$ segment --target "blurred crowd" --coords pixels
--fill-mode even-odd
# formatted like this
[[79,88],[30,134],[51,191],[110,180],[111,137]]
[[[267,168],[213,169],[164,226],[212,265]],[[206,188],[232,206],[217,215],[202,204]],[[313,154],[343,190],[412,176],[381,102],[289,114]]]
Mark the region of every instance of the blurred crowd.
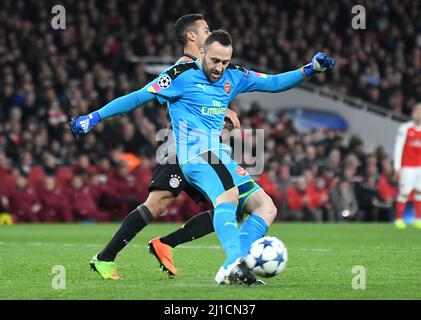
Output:
[[[234,40],[234,56],[273,70],[286,71],[307,63],[316,51],[327,51],[337,59],[337,66],[332,73],[319,75],[311,80],[325,88],[364,99],[396,112],[409,114],[415,101],[421,99],[421,3],[408,0],[364,1],[367,17],[365,30],[353,30],[351,26],[353,1],[302,0],[298,1],[177,1],[164,0],[150,1],[62,1],[66,11],[66,30],[52,30],[51,25],[53,1],[21,0],[3,0],[0,4],[0,211],[12,212],[20,221],[108,221],[121,218],[137,204],[145,200],[150,177],[155,164],[156,132],[167,124],[165,108],[152,103],[129,114],[102,122],[82,140],[74,140],[67,128],[68,117],[87,113],[102,106],[112,99],[142,87],[153,76],[146,72],[142,56],[179,56],[183,52],[173,33],[173,22],[184,13],[203,12],[212,29],[223,28],[231,32]],[[283,113],[269,118],[257,102],[248,113],[239,111],[243,128],[266,128],[265,172],[258,177],[259,182],[272,197],[280,210],[279,219],[326,221],[341,219],[367,220],[388,219],[396,192],[396,185],[390,160],[380,146],[374,154],[363,154],[363,141],[356,136],[346,140],[344,132],[321,131],[301,135]],[[182,221],[207,206],[193,204],[183,194],[161,220],[168,221]]]
[[[13,140],[9,135],[4,136],[5,151],[0,151],[0,187],[1,211],[14,213],[14,220],[32,222],[93,221],[102,222],[119,220],[147,198],[147,189],[156,161],[154,156],[155,132],[145,135],[129,119],[139,119],[144,111],[138,110],[132,114],[105,121],[85,138],[77,141],[68,135],[66,123],[52,127],[62,132],[64,143],[58,140],[50,141],[46,138],[51,125],[47,126],[44,136],[36,135],[40,142],[33,145],[22,136]],[[397,193],[397,184],[390,159],[381,146],[371,154],[364,153],[363,141],[356,136],[346,139],[345,132],[322,129],[307,133],[299,133],[284,113],[268,114],[256,101],[248,112],[241,113],[233,104],[232,109],[239,111],[242,128],[264,129],[265,145],[262,159],[265,170],[254,178],[272,198],[278,208],[278,220],[301,221],[389,221],[393,215],[393,203]],[[208,203],[195,204],[186,194],[182,193],[159,221],[181,222],[210,207]],[[247,139],[241,131],[232,137],[243,139],[246,144],[256,140]],[[245,154],[246,159],[256,155],[255,145],[249,154]],[[110,147],[104,148],[104,141]]]

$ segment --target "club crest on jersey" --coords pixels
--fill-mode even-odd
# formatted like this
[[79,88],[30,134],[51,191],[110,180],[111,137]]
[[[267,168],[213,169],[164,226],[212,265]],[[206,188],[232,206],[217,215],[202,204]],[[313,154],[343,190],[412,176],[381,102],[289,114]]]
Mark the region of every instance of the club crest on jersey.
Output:
[[239,174],[241,176],[245,176],[247,175],[247,171],[243,168],[240,166],[238,166],[236,170],[237,174]]
[[171,175],[171,177],[169,181],[169,185],[173,188],[175,189],[179,187],[181,181],[181,177],[177,175]]
[[225,82],[224,87],[224,89],[226,93],[227,94],[229,95],[231,91],[231,86],[230,82]]

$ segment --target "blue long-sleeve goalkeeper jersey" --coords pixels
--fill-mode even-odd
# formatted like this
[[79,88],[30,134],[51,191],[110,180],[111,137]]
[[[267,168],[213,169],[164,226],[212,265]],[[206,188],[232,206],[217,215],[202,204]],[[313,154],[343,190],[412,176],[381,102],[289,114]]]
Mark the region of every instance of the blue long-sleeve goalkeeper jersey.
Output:
[[102,119],[114,115],[129,111],[155,98],[161,103],[168,103],[170,115],[172,122],[178,160],[181,165],[208,150],[225,149],[230,151],[230,147],[221,143],[219,138],[222,130],[226,111],[229,104],[238,94],[257,91],[264,92],[281,92],[295,87],[305,79],[301,69],[274,75],[268,75],[248,70],[242,67],[230,64],[219,80],[215,82],[209,82],[198,60],[192,62],[179,64],[171,67],[162,73],[158,77],[141,89],[111,102],[98,111]]

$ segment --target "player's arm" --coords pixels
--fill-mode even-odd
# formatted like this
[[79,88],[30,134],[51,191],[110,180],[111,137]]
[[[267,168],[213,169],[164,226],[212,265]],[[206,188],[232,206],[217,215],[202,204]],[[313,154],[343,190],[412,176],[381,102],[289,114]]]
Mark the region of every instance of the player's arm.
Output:
[[274,75],[268,75],[252,71],[244,70],[244,75],[240,83],[238,93],[258,91],[265,92],[280,92],[288,90],[295,87],[307,78],[317,73],[324,72],[332,69],[335,63],[335,59],[323,53],[320,52],[315,55],[310,63],[296,70],[291,71]]
[[394,151],[394,168],[396,172],[399,172],[401,168],[401,164],[402,160],[403,150],[406,138],[406,126],[403,125],[399,127],[397,135],[395,142]]
[[226,119],[226,127],[231,129],[240,128],[240,121],[236,112],[228,108],[226,111],[225,117]]
[[104,119],[129,112],[151,101],[156,98],[161,103],[175,99],[181,94],[182,80],[177,80],[177,83],[171,86],[171,79],[165,72],[157,78],[141,89],[124,96],[114,99],[103,107],[87,115],[80,116],[76,119],[72,118],[69,123],[71,133],[77,138],[84,134],[86,134],[97,124]]
[[103,119],[128,112],[154,99],[155,97],[152,93],[148,92],[145,87],[141,89],[124,96],[114,99],[103,107],[87,115],[83,115],[76,118],[71,118],[69,125],[71,133],[76,137],[80,137],[81,135],[86,134]]

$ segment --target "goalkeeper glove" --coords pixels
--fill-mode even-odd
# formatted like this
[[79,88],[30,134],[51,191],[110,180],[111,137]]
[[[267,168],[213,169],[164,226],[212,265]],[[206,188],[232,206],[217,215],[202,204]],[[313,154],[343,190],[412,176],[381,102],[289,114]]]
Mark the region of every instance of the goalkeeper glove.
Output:
[[82,135],[86,134],[97,124],[101,121],[101,119],[97,111],[92,113],[86,116],[79,116],[78,118],[72,117],[70,121],[69,122],[69,128],[72,134],[75,138],[79,138]]
[[307,77],[308,77],[316,73],[326,72],[324,71],[329,70],[330,70],[334,67],[335,63],[335,59],[324,53],[320,52],[318,52],[312,59],[312,61],[308,64],[303,67],[304,72]]

